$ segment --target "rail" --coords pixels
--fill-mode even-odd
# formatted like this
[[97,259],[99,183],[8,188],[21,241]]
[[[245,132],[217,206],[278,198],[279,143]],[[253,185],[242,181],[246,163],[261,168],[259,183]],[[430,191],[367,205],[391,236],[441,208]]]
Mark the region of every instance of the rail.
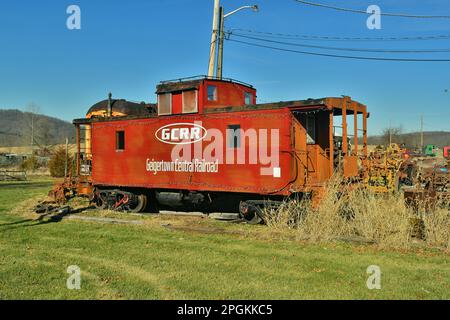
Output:
[[249,84],[235,79],[229,78],[222,78],[214,76],[199,75],[197,76],[187,77],[169,80],[162,81],[159,83],[164,84],[176,82],[190,81],[197,80],[203,80],[208,79],[213,80],[217,80],[234,83],[243,85],[248,87],[253,88],[253,86]]

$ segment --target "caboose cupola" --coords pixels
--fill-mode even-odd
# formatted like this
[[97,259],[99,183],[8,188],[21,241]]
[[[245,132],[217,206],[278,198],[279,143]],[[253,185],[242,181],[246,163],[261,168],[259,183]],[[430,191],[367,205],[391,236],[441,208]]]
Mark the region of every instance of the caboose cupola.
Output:
[[211,108],[217,109],[223,107],[252,105],[256,104],[256,89],[250,85],[230,79],[219,79],[208,77],[195,77],[161,82],[157,87],[158,102],[158,115],[162,116],[186,114],[203,113],[206,109]]

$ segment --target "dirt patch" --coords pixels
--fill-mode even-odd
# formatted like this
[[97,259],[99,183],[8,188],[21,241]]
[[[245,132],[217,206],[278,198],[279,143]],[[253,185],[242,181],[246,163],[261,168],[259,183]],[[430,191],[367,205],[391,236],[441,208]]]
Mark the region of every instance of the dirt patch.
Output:
[[70,215],[68,216],[63,218],[63,219],[70,220],[75,220],[91,222],[107,223],[116,224],[123,224],[142,225],[143,221],[130,220],[118,219],[111,218],[93,217],[71,215]]
[[229,234],[240,235],[244,235],[246,234],[242,231],[234,230],[229,230],[221,228],[214,227],[198,226],[190,226],[186,225],[182,226],[174,226],[170,224],[162,224],[161,226],[167,229],[177,231],[189,232],[207,234]]

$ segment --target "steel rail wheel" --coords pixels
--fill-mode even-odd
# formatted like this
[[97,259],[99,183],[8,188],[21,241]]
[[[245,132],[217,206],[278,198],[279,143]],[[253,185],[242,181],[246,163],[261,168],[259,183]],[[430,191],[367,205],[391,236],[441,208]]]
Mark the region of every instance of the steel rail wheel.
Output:
[[137,195],[133,196],[133,198],[128,206],[129,212],[134,213],[139,213],[144,211],[147,206],[147,196],[142,194],[141,195]]

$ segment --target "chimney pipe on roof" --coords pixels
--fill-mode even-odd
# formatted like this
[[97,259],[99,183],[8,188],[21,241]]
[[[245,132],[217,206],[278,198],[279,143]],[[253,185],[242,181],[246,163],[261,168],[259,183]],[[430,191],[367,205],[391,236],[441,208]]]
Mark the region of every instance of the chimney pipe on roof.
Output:
[[108,95],[108,100],[107,113],[107,117],[111,117],[112,115],[112,95],[111,91]]

